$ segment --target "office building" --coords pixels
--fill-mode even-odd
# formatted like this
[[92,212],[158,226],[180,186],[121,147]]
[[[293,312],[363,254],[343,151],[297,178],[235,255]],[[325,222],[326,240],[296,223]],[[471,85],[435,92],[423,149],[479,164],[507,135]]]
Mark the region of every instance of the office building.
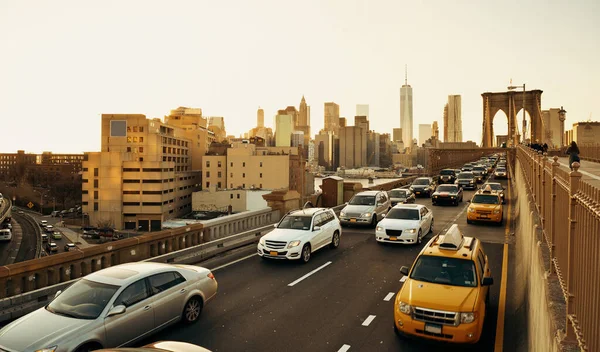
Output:
[[543,123],[544,135],[542,143],[546,143],[551,148],[557,148],[562,146],[562,137],[564,134],[564,121],[561,121],[560,115],[559,113],[561,109],[557,108],[551,108],[547,110],[542,110],[542,119]]
[[462,129],[461,106],[461,95],[448,95],[448,102],[445,106],[444,111],[444,142],[462,142]]
[[275,118],[275,146],[280,147],[291,147],[291,137],[293,129],[293,115],[286,114],[286,110],[279,110],[278,114]]
[[365,130],[358,126],[347,126],[339,130],[339,166],[348,169],[359,168],[367,165],[367,136]]
[[324,167],[328,170],[332,170],[333,162],[333,139],[334,135],[332,131],[328,131],[322,130],[319,134],[315,136],[315,149],[317,155],[318,165]]
[[304,150],[305,144],[305,137],[303,132],[301,131],[294,131],[293,133],[292,131],[291,142],[291,146],[294,147],[300,147]]
[[339,117],[340,119],[339,110],[339,105],[333,102],[325,102],[324,105],[324,131],[330,131],[337,135],[339,130]]
[[355,116],[366,116],[368,120],[369,116],[369,105],[367,104],[357,104],[356,107],[356,112]]
[[[307,104],[304,95],[302,97],[299,108],[297,124],[294,129],[303,133],[304,139],[303,145],[307,147],[310,140],[311,131],[310,124],[310,108]],[[309,155],[305,155],[306,158]]]
[[257,111],[257,127],[259,128],[264,127],[264,111],[263,109],[259,107]]
[[202,159],[208,150],[212,142],[217,140],[221,141],[225,139],[224,121],[222,117],[216,118],[217,117],[208,118],[218,125],[211,125],[202,115],[202,110],[197,108],[180,107],[170,111],[170,114],[164,118],[165,124],[171,126],[179,128],[184,137],[190,141],[189,148],[189,155],[191,162],[191,170],[201,170],[202,166]]
[[439,140],[439,131],[438,122],[436,121],[434,121],[432,125],[432,137],[433,137],[438,140]]
[[402,129],[402,141],[404,141],[406,147],[412,148],[413,134],[413,90],[411,86],[407,82],[407,75],[405,72],[405,84],[401,87],[400,92],[400,125]]
[[366,136],[367,140],[367,159],[366,166],[375,167],[380,167],[380,134],[373,131],[369,131]]
[[[159,231],[165,221],[191,212],[191,193],[200,188],[200,171],[192,171],[192,158],[191,151],[197,142],[186,137],[186,132],[183,128],[165,124],[159,118],[149,119],[140,114],[102,114],[101,151],[86,153],[82,164],[82,211],[88,214],[90,226],[113,227],[118,230],[125,229],[145,231]],[[190,122],[199,122],[197,118],[184,115],[171,115],[171,121]]]
[[402,128],[394,128],[393,131],[393,136],[392,141],[395,142],[402,141]]
[[432,136],[432,125],[428,124],[419,124],[419,138],[418,145],[421,146]]
[[354,125],[356,126],[364,129],[364,133],[366,133],[371,130],[370,129],[369,122],[367,116],[355,116],[354,121]]

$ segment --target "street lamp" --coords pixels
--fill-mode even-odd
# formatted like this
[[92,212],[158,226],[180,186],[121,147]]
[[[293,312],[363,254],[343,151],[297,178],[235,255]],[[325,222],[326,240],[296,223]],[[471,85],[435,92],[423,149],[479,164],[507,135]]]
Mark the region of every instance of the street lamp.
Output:
[[567,143],[565,143],[564,132],[564,122],[566,119],[566,115],[567,111],[565,111],[562,105],[561,108],[559,111],[560,130],[561,136],[560,134],[561,142],[561,147]]
[[[525,106],[526,100],[526,87],[525,82],[522,86],[523,90],[523,141],[525,141],[526,137],[526,128],[527,126],[525,113],[526,109],[526,104]],[[521,86],[515,86],[511,85],[506,88],[509,90],[513,90],[519,88],[521,88]]]

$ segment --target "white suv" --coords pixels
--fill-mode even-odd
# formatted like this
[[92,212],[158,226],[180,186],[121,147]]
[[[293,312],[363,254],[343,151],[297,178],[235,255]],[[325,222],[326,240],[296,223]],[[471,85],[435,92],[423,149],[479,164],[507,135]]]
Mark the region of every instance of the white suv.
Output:
[[309,261],[312,253],[319,249],[328,245],[333,249],[338,248],[342,232],[339,220],[333,210],[325,208],[307,208],[309,209],[295,210],[290,212],[283,217],[279,223],[275,225],[275,229],[262,237],[259,241],[257,251],[259,256],[263,258],[277,259],[302,260],[305,264]]

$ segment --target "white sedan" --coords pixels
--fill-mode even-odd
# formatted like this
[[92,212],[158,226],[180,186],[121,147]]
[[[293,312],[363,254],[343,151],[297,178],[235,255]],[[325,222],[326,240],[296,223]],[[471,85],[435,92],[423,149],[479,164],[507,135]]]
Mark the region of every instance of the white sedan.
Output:
[[420,204],[398,204],[391,209],[383,220],[379,222],[376,228],[376,240],[380,243],[384,242],[389,243],[416,244],[420,243],[427,233],[433,232],[434,220],[431,210],[425,206]]

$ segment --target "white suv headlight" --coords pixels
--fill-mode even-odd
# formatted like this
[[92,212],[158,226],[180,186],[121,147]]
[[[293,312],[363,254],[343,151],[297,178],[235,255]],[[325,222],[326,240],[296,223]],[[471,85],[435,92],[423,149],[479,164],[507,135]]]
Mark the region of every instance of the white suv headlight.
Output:
[[464,324],[472,323],[476,318],[476,313],[474,312],[463,312],[460,317],[461,319],[461,323],[466,323]]
[[290,248],[296,247],[300,245],[301,241],[297,240],[293,241],[292,241],[288,244],[287,248],[289,249]]
[[410,305],[406,303],[401,301],[399,305],[398,304],[398,309],[401,313],[409,315],[411,311],[411,307]]

